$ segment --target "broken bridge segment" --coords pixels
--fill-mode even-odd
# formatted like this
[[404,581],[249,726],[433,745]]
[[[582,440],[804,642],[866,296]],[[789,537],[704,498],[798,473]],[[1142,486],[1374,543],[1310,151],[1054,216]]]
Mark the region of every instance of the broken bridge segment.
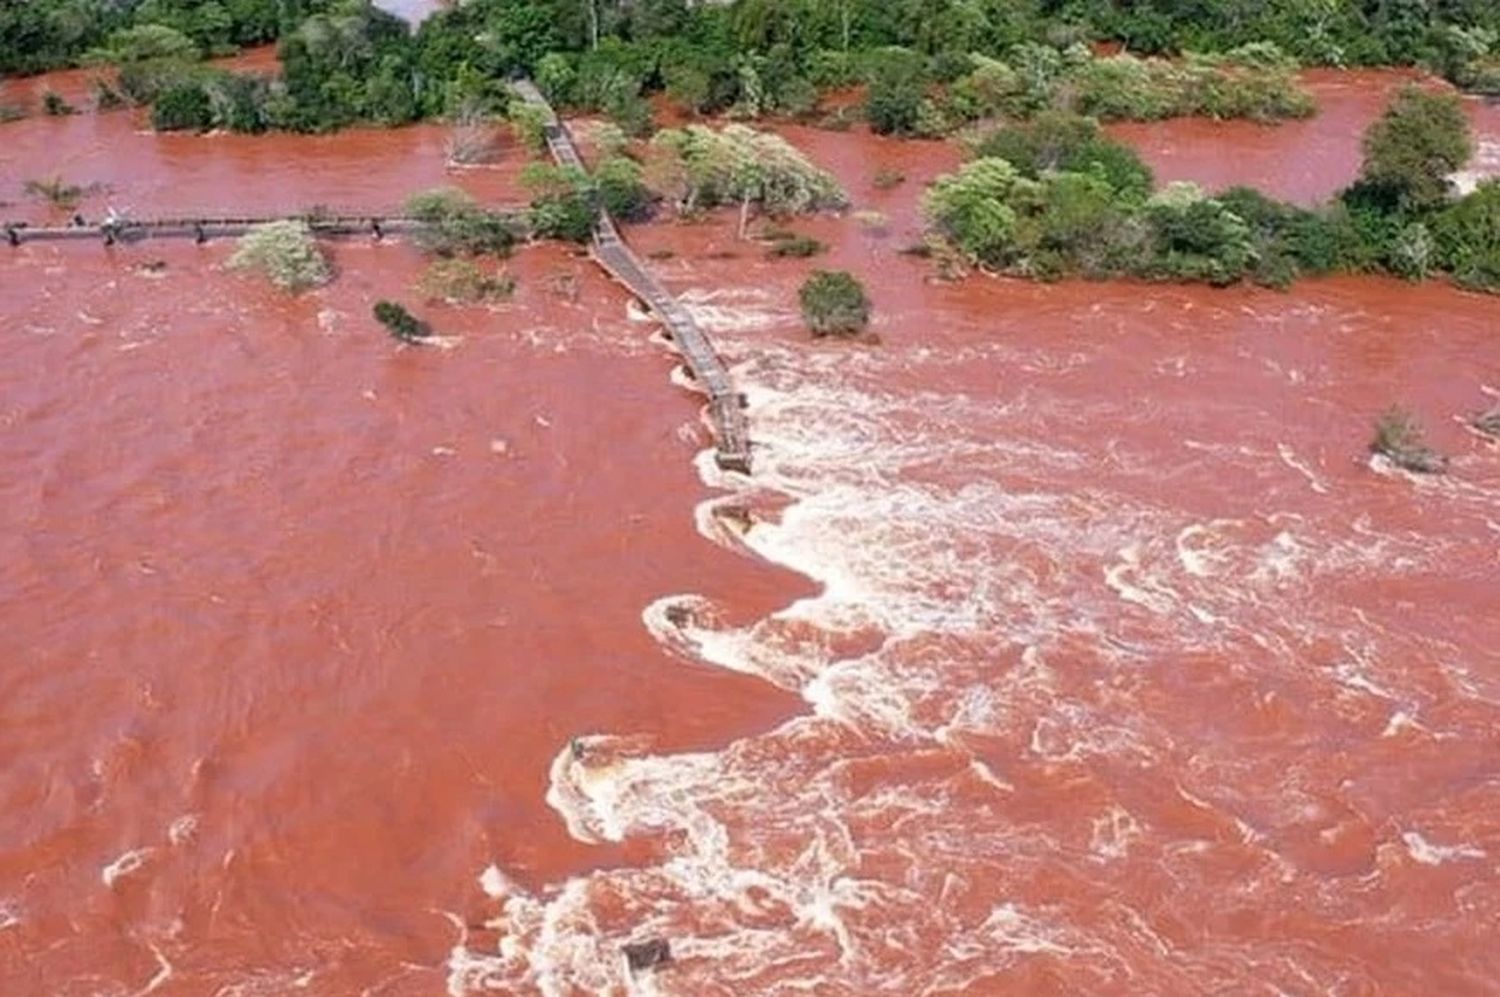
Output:
[[[750,444],[744,397],[735,388],[731,376],[706,335],[688,311],[666,289],[623,240],[611,216],[601,208],[594,225],[591,255],[600,265],[656,314],[693,376],[709,397],[708,414],[715,433],[715,460],[721,468],[744,473],[751,472]],[[512,84],[515,91],[523,100],[544,112],[543,133],[551,156],[559,165],[584,170],[584,164],[573,139],[543,95],[530,80],[522,79]]]

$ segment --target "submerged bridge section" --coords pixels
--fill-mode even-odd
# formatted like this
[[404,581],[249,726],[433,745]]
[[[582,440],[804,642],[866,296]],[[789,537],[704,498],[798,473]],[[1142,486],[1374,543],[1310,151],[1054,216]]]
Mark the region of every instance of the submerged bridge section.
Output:
[[[664,287],[623,240],[612,218],[601,209],[594,225],[592,254],[597,262],[657,315],[694,377],[709,396],[709,412],[716,436],[716,460],[721,468],[746,473],[750,472],[750,444],[743,397],[735,388],[726,367],[695,320]],[[550,153],[559,165],[584,170],[584,165],[573,139],[539,90],[530,80],[520,80],[512,85],[521,98],[544,113],[544,134]]]
[[243,235],[253,227],[277,221],[301,221],[316,235],[346,235],[369,234],[378,239],[388,233],[406,232],[421,226],[417,220],[401,215],[319,215],[315,214],[259,217],[195,217],[143,219],[113,218],[91,223],[76,215],[72,224],[64,226],[32,225],[25,223],[4,223],[0,228],[4,241],[12,246],[38,241],[102,241],[107,245],[150,238],[190,238],[204,243],[211,238]]

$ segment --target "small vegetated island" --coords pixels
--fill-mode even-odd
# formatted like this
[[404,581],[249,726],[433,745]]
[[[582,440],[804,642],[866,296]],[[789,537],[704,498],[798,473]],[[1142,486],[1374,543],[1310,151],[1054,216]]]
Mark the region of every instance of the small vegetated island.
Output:
[[1046,280],[1074,274],[1097,279],[1123,276],[1227,285],[1244,279],[1282,288],[1300,276],[1347,272],[1386,272],[1416,280],[1444,271],[1463,287],[1500,292],[1500,182],[1490,179],[1462,198],[1455,197],[1448,177],[1468,160],[1474,146],[1457,96],[1405,88],[1364,137],[1364,163],[1358,179],[1327,204],[1312,210],[1277,201],[1251,188],[1237,187],[1211,196],[1189,182],[1154,189],[1150,170],[1129,148],[1106,139],[1092,119],[1055,110],[987,132],[971,144],[972,159],[956,172],[936,179],[923,203],[931,228],[930,251],[950,274],[972,267]]

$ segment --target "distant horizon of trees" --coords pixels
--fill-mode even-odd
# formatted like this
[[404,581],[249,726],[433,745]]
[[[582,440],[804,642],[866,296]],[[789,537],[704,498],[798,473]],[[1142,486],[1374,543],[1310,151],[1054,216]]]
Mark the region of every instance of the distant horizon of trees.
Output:
[[[722,5],[673,0],[475,0],[437,11],[415,28],[363,0],[31,0],[0,7],[0,74],[26,73],[81,63],[114,62],[167,79],[133,99],[149,101],[174,88],[189,127],[202,127],[201,100],[182,91],[198,86],[216,109],[210,126],[325,131],[359,121],[390,125],[452,114],[465,102],[504,111],[503,78],[518,73],[532,74],[557,103],[608,114],[632,137],[651,131],[645,95],[660,92],[691,112],[751,118],[808,114],[821,92],[858,83],[869,86],[868,116],[877,130],[905,134],[939,134],[986,112],[1034,112],[1049,106],[1057,90],[1078,91],[1079,110],[1105,117],[1160,117],[1186,113],[1269,118],[1308,113],[1289,77],[1294,65],[1423,65],[1462,85],[1500,94],[1500,5],[1490,0],[1320,0],[1316,3],[1261,0],[741,0]],[[269,41],[278,42],[281,78],[252,85],[224,83],[221,71],[188,68],[194,60]],[[1121,43],[1134,55],[1182,57],[1181,67],[1090,56],[1089,43]]]

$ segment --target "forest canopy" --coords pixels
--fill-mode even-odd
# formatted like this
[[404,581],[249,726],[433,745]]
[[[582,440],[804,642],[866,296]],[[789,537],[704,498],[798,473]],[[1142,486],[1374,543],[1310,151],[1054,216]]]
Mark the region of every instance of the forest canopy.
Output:
[[[357,121],[398,124],[479,104],[501,113],[505,102],[501,81],[515,73],[532,74],[556,104],[607,114],[632,137],[651,132],[649,94],[661,92],[689,112],[749,118],[814,114],[820,92],[856,85],[866,87],[865,113],[878,132],[937,135],[994,115],[1026,116],[1054,106],[1107,118],[1154,118],[1180,114],[1264,118],[1304,115],[1311,109],[1291,74],[1297,64],[1422,64],[1470,88],[1500,92],[1500,5],[1490,0],[1319,0],[1315,4],[1267,0],[767,0],[738,0],[724,5],[671,0],[471,0],[431,15],[416,30],[360,0],[29,0],[0,5],[0,73],[33,72],[89,60],[151,66],[156,85],[141,100],[169,90],[195,128],[206,95],[214,126],[329,130]],[[210,82],[191,60],[278,40],[283,78],[256,85]],[[1127,52],[1105,55],[1095,43],[1121,43]]]

